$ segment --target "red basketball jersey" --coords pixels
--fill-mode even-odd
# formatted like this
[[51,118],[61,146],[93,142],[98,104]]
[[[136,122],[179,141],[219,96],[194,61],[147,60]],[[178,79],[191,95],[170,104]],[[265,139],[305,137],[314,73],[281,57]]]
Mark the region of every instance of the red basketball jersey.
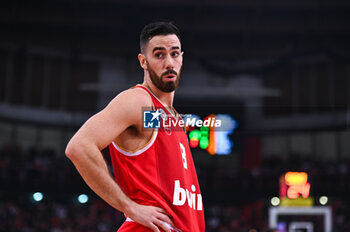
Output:
[[[183,128],[178,125],[172,125],[169,127],[164,127],[162,122],[161,127],[154,130],[151,140],[143,147],[135,152],[131,152],[117,146],[114,142],[109,145],[112,163],[116,181],[127,195],[136,202],[143,205],[151,205],[160,207],[164,209],[172,216],[175,226],[174,231],[193,232],[205,232],[204,212],[201,193],[193,161],[186,134]],[[162,112],[161,121],[169,119],[168,116],[175,120],[175,116],[170,113],[153,93],[143,86],[137,85],[136,87],[141,88],[148,92],[152,99],[154,108]],[[122,228],[130,228],[130,225],[136,228],[141,226],[129,219],[124,223],[120,230],[125,231]]]

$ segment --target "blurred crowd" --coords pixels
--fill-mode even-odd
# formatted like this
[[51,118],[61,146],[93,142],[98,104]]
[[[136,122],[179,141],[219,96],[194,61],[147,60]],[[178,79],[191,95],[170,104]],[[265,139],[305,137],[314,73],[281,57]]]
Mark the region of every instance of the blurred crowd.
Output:
[[43,201],[34,203],[35,202],[28,201],[28,197],[25,201],[21,200],[13,201],[1,201],[0,206],[0,231],[15,232],[21,231],[26,232],[94,232],[98,231],[103,232],[112,231],[116,231],[118,227],[124,219],[124,215],[113,209],[100,200],[85,205],[79,204],[66,204],[54,202]]
[[[37,231],[63,232],[72,231],[76,232],[83,231],[116,231],[125,219],[123,214],[115,210],[100,199],[88,188],[71,163],[64,155],[58,156],[51,150],[44,150],[40,151],[34,148],[23,151],[18,147],[7,147],[0,148],[0,182],[1,186],[0,195],[0,231],[22,231],[26,232]],[[217,231],[222,232],[234,231],[239,232],[260,232],[268,230],[268,209],[271,205],[270,200],[272,196],[277,196],[279,191],[278,176],[287,171],[305,171],[309,173],[311,186],[311,195],[315,197],[315,201],[317,205],[317,196],[326,195],[330,198],[328,205],[332,205],[333,215],[333,227],[336,232],[350,231],[350,205],[348,200],[350,185],[349,162],[343,160],[339,162],[324,162],[310,158],[305,158],[295,155],[292,160],[282,160],[278,157],[263,160],[261,166],[250,169],[235,170],[214,166],[207,167],[198,165],[198,175],[202,190],[205,207],[206,223],[206,231],[211,232]],[[91,199],[85,204],[78,204],[76,197],[79,193],[87,193]],[[45,193],[43,201],[38,202],[34,201],[31,194],[38,191]],[[109,162],[107,154],[106,161]]]

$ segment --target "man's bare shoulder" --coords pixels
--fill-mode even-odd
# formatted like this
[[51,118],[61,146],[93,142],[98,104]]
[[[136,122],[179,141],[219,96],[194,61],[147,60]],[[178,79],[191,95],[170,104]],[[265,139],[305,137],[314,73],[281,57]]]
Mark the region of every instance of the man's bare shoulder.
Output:
[[153,105],[152,100],[149,94],[144,90],[140,88],[132,88],[123,91],[116,96],[111,102],[112,106],[113,104],[122,105],[129,108],[137,108],[137,109],[141,107],[150,107]]
[[130,126],[136,126],[137,128],[141,126],[142,122],[140,119],[143,114],[144,107],[152,107],[153,103],[152,104],[152,99],[148,93],[144,90],[140,88],[131,88],[133,89],[128,89],[118,94],[108,105],[105,110],[106,112],[112,120],[122,126],[124,129]]

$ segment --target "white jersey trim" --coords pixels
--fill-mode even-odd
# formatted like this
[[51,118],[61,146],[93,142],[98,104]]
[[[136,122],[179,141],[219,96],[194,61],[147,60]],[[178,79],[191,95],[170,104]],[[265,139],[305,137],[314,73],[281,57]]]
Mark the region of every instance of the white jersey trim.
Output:
[[[169,223],[165,222],[163,223],[170,229],[176,232],[183,232],[181,230],[170,225]],[[126,222],[134,222],[132,219],[128,218],[126,218]]]
[[136,156],[141,154],[150,148],[154,143],[157,137],[158,133],[158,129],[155,129],[153,132],[151,140],[148,142],[146,146],[134,152],[127,151],[119,147],[118,146],[118,145],[114,143],[114,140],[112,143],[115,148],[121,153],[124,155],[129,156]]

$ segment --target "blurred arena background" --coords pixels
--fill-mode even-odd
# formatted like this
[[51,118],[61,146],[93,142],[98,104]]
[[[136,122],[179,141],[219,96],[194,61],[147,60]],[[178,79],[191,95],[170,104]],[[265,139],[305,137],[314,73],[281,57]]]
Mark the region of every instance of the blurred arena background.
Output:
[[[184,54],[184,64],[180,86],[175,97],[175,107],[181,112],[198,114],[202,117],[219,113],[228,114],[236,120],[238,127],[229,137],[233,144],[227,155],[211,155],[205,149],[196,148],[192,150],[198,172],[206,212],[206,231],[262,232],[271,228],[269,210],[280,206],[271,198],[280,196],[280,176],[289,171],[306,172],[311,185],[310,194],[314,199],[314,207],[321,207],[321,203],[331,209],[332,232],[350,232],[350,143],[349,116],[350,96],[350,2],[346,0],[302,0],[279,1],[238,0],[234,1],[218,0],[195,1],[191,0],[134,0],[55,0],[47,1],[3,0],[0,6],[0,231],[48,231],[52,232],[75,231],[115,231],[124,220],[124,216],[99,199],[85,184],[64,154],[65,146],[73,134],[89,116],[100,110],[121,91],[143,81],[143,72],[137,61],[139,32],[145,24],[155,21],[171,21],[181,29]],[[288,225],[278,224],[279,231],[311,231],[310,224],[315,232],[329,231],[324,225],[323,215],[312,218],[301,214],[289,220],[281,217]],[[290,221],[310,223],[303,227],[291,229]],[[319,202],[321,196],[328,200]],[[108,162],[108,151],[105,155]]]

